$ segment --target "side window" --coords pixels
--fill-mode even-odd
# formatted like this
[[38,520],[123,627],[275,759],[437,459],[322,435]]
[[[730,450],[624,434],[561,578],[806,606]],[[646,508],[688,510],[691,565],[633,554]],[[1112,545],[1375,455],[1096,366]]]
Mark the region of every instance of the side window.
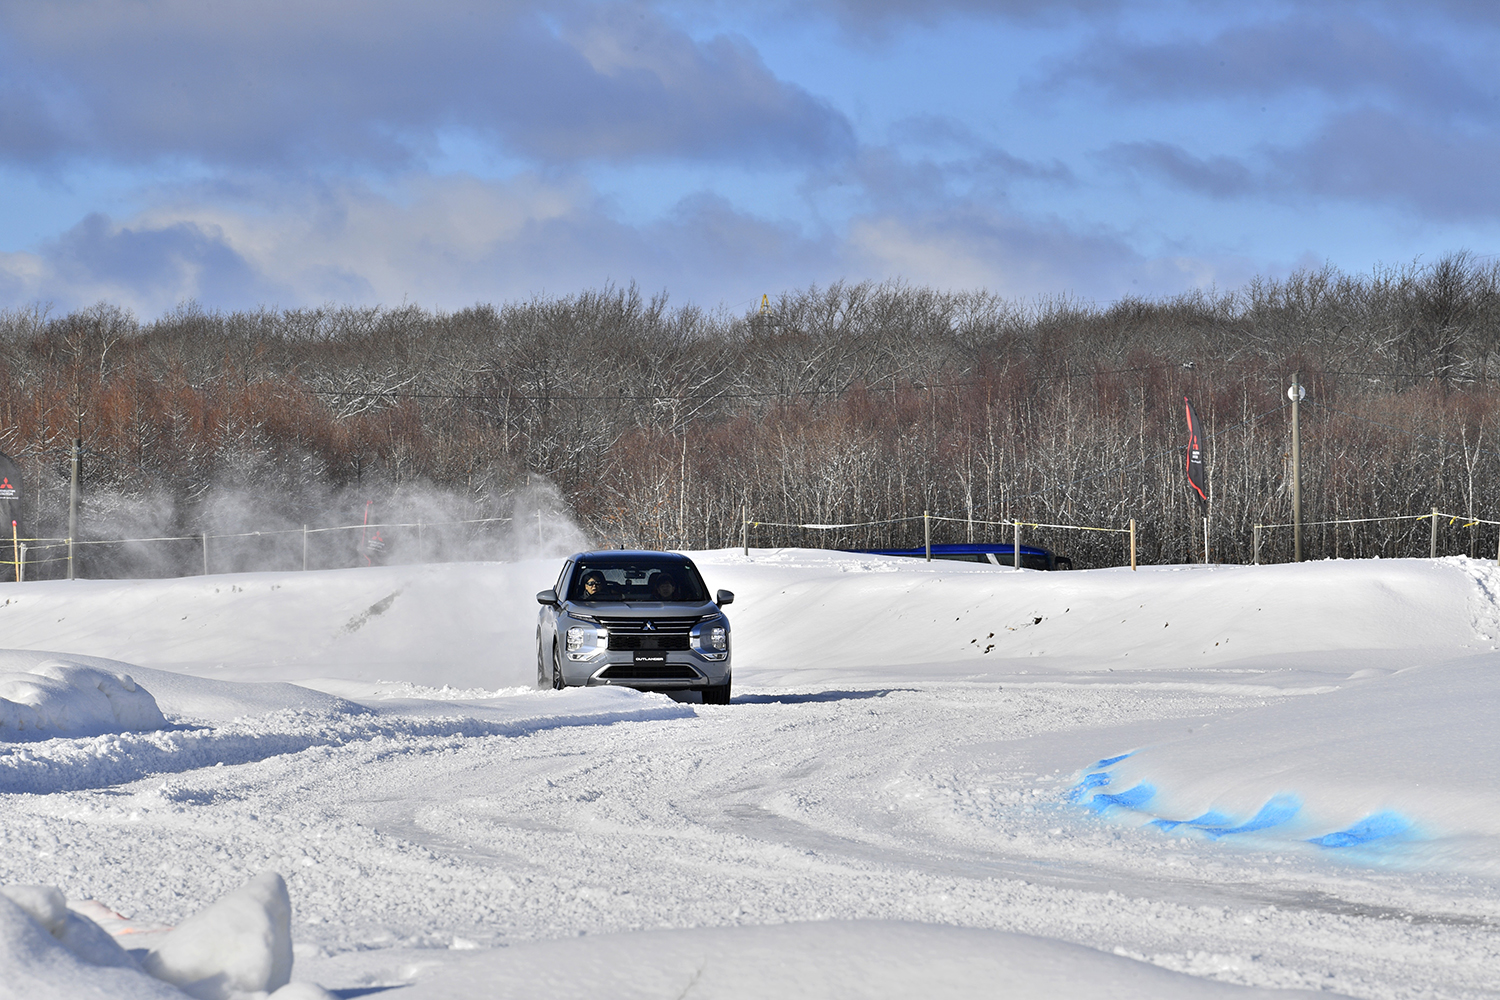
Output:
[[573,565],[570,560],[565,562],[559,577],[554,587],[554,591],[558,594],[560,599],[566,599],[566,587],[571,571]]

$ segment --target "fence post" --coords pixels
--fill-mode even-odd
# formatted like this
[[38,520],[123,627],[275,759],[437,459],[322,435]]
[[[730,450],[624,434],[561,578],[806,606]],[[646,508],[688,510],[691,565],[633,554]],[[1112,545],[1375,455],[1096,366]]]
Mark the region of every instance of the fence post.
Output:
[[1436,559],[1438,555],[1438,520],[1439,514],[1438,509],[1434,507],[1431,514],[1430,549],[1430,558]]
[[742,536],[743,554],[747,557],[749,556],[748,537],[748,529],[749,525],[748,516],[748,505],[742,505]]
[[1132,571],[1137,571],[1136,521],[1133,517],[1129,522],[1130,556],[1130,563]]
[[924,533],[926,561],[930,562],[932,558],[931,547],[930,514],[929,510],[924,510],[923,521],[924,519]]
[[1261,525],[1255,524],[1253,527],[1253,541],[1252,564],[1259,565],[1259,555],[1261,531]]
[[302,569],[305,573],[307,569],[308,547],[308,525],[304,524],[302,531]]
[[206,531],[201,533],[203,562],[203,575],[209,575],[208,537]]
[[28,551],[28,547],[26,543],[21,543],[20,548],[20,562],[18,582],[24,582],[24,568]]
[[12,520],[13,542],[13,555],[15,562],[15,574],[16,582],[21,582],[22,578],[21,566],[20,545],[18,538],[18,521]]
[[1018,570],[1021,568],[1021,525],[1019,520],[1013,520],[1013,567]]

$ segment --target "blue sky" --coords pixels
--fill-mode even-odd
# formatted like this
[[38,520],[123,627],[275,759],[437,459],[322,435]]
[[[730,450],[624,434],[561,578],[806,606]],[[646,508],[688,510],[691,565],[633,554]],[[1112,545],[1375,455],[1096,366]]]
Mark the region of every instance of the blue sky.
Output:
[[191,299],[210,309],[406,303],[446,310],[633,281],[678,303],[745,311],[767,293],[841,280],[895,280],[947,289],[983,289],[1021,299],[1064,296],[1097,302],[1240,284],[1326,263],[1358,273],[1463,249],[1490,255],[1500,235],[1500,6],[1478,2],[1126,3],[1109,0],[847,0],[590,3],[276,0],[204,4],[197,0],[0,1],[0,309],[71,309],[105,299],[149,319]]

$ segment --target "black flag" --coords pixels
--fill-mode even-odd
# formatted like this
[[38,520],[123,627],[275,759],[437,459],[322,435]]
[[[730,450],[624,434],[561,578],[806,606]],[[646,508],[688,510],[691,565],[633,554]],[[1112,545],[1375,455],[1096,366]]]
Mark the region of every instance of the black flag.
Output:
[[25,531],[21,527],[21,482],[19,466],[9,457],[0,452],[0,519],[4,519],[0,526],[0,531],[6,536],[8,548],[13,520],[17,524],[20,535],[25,535]]
[[1208,501],[1202,455],[1200,424],[1189,398],[1184,397],[1188,430],[1188,435],[1186,467],[1187,477],[1190,485],[1200,497],[1201,505],[1206,509]]

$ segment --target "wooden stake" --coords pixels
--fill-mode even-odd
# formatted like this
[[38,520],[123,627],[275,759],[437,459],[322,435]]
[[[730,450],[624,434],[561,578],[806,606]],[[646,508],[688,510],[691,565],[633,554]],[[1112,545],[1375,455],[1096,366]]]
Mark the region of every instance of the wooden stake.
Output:
[[925,543],[926,561],[930,562],[932,558],[931,547],[930,514],[929,510],[924,510],[923,521],[924,519],[924,533]]
[[1129,523],[1130,557],[1130,563],[1132,571],[1137,571],[1136,521],[1132,518]]

